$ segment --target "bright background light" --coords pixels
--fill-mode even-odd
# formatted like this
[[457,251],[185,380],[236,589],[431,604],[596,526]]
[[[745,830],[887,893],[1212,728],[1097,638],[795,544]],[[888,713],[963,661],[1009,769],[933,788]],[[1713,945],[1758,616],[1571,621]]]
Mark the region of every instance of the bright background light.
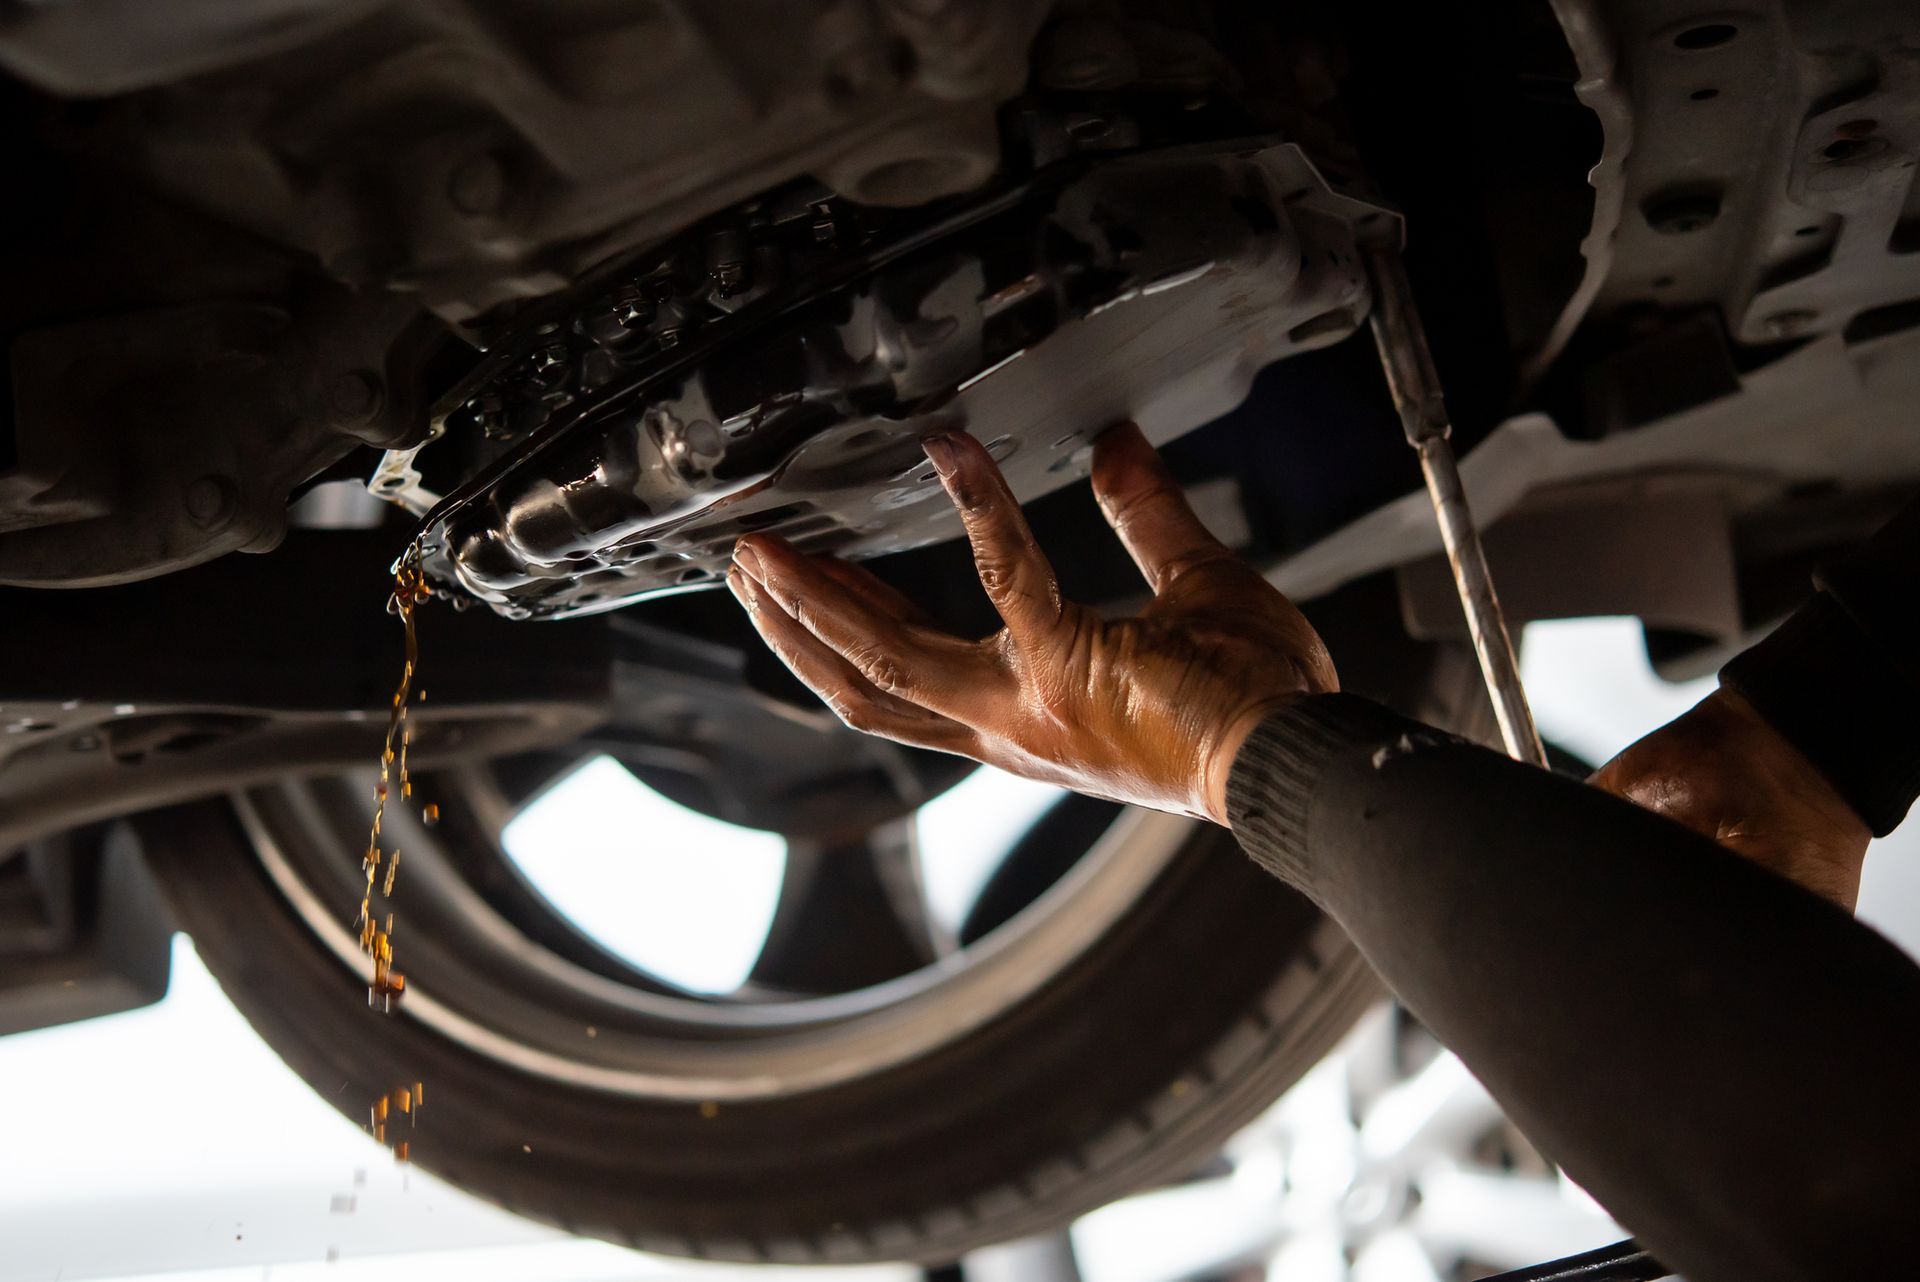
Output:
[[1065,795],[1061,790],[982,766],[953,788],[922,808],[916,818],[915,836],[925,894],[933,921],[956,932],[1003,858],[1042,815]]
[[588,761],[545,792],[504,827],[501,841],[514,863],[547,900],[610,951],[662,979],[697,993],[730,993],[744,982],[761,952],[776,906],[785,865],[785,841],[779,835],[733,826],[682,806],[643,784],[614,759],[602,755]]

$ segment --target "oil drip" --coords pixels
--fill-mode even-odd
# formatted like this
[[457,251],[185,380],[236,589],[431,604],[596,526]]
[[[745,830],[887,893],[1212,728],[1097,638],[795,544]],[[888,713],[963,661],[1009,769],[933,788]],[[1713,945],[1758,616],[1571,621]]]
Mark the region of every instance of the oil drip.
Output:
[[[386,912],[383,924],[377,920],[373,905],[377,879],[382,900],[393,896],[401,853],[398,847],[382,850],[382,825],[393,788],[397,785],[401,802],[412,799],[413,790],[408,761],[411,736],[408,714],[418,662],[416,610],[432,593],[424,574],[421,546],[416,541],[394,564],[395,585],[386,609],[400,618],[404,629],[404,667],[392,701],[382,752],[370,836],[363,858],[365,884],[356,924],[361,951],[371,959],[372,971],[368,991],[369,1007],[389,1014],[407,991],[405,975],[393,967],[393,913]],[[370,1129],[377,1142],[387,1144],[390,1118],[397,1112],[412,1124],[423,1099],[423,1083],[395,1088],[372,1104]],[[398,1161],[408,1161],[410,1144],[403,1140],[392,1145]],[[423,821],[430,824],[438,820],[438,805],[423,807]]]

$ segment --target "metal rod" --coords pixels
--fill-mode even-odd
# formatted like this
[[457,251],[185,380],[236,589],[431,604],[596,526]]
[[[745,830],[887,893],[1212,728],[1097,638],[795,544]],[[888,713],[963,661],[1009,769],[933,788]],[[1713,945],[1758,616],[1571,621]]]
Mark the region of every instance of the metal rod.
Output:
[[1527,702],[1513,647],[1449,441],[1451,429],[1438,379],[1397,248],[1384,245],[1367,250],[1375,296],[1370,324],[1407,440],[1416,449],[1454,579],[1505,747],[1513,758],[1546,768],[1546,755]]
[[1481,1282],[1653,1282],[1673,1275],[1634,1240],[1630,1239],[1574,1256],[1485,1278]]

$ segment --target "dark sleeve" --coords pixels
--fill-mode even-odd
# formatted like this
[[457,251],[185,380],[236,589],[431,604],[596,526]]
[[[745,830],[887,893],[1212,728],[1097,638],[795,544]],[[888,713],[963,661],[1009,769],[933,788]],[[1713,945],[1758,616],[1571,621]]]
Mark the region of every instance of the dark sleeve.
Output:
[[1864,547],[1816,574],[1816,594],[1767,638],[1735,658],[1721,673],[1721,683],[1735,690],[1827,777],[1877,836],[1885,836],[1903,820],[1920,789],[1920,623],[1920,510],[1919,506],[1892,522]]
[[1350,695],[1309,697],[1269,717],[1239,752],[1229,783],[1230,822],[1251,857],[1313,898],[1343,926],[1386,982],[1477,1074],[1530,1137],[1691,1282],[1837,1282],[1912,1273],[1920,1262],[1920,1112],[1912,1087],[1920,1055],[1920,969],[1883,938],[1831,904],[1660,817],[1601,792],[1452,739]]

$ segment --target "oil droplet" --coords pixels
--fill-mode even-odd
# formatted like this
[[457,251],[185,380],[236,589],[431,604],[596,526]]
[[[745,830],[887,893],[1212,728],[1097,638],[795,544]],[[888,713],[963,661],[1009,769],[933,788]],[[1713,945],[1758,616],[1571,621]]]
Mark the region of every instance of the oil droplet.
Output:
[[718,1116],[719,1106],[717,1102],[709,1100],[701,1103],[699,1107],[701,1118],[710,1120]]
[[[399,1087],[377,1098],[370,1109],[369,1129],[377,1142],[386,1143],[389,1124],[395,1112],[406,1115],[409,1126],[416,1125],[422,1101],[417,1082],[413,1088]],[[405,1161],[407,1141],[396,1141],[395,1152],[401,1161]],[[356,1183],[364,1183],[362,1174],[356,1172]]]
[[437,803],[427,803],[422,810],[422,821],[429,826],[437,824],[440,817],[440,811]]

